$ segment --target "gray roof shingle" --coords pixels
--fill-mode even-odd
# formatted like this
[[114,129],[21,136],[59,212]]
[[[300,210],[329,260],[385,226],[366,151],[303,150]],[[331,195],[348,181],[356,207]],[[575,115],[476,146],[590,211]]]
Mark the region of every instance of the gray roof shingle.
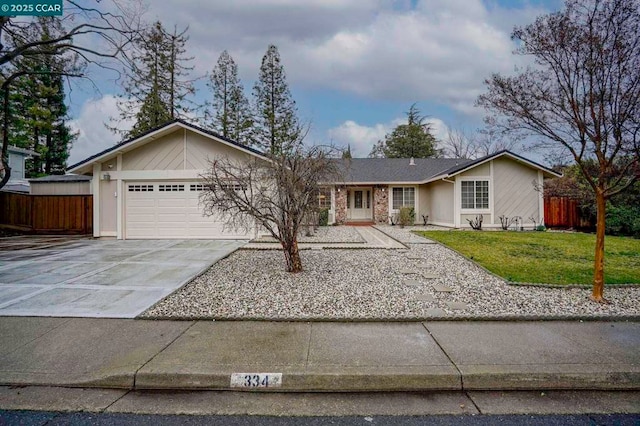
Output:
[[386,158],[355,158],[350,160],[350,165],[347,160],[343,160],[345,165],[349,164],[348,169],[341,178],[345,183],[410,183],[421,182],[444,173],[448,170],[454,168],[470,163],[470,160],[445,158],[418,158],[414,159],[414,165],[410,165],[410,159]]

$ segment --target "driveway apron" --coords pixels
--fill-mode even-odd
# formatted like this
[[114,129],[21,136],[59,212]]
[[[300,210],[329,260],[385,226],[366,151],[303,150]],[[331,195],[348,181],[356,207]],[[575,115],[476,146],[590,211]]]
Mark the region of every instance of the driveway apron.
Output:
[[207,269],[214,263],[244,245],[246,241],[232,240],[79,240],[62,247],[33,248],[0,252],[0,315],[5,316],[103,317],[116,318],[133,318]]

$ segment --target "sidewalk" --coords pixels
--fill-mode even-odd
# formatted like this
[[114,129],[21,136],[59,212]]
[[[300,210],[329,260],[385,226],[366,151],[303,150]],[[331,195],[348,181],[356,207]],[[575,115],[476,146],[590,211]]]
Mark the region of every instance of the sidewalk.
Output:
[[385,323],[156,321],[110,319],[9,317],[0,317],[0,385],[33,385],[135,389],[215,389],[248,390],[242,387],[231,387],[233,373],[242,373],[240,377],[269,373],[270,387],[250,390],[295,391],[382,391],[475,390],[640,389],[640,322],[389,322]]

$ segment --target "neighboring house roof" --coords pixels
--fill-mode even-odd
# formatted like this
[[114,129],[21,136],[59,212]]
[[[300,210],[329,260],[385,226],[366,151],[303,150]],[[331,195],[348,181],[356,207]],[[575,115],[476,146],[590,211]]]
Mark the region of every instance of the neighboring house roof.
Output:
[[353,184],[390,183],[412,183],[421,182],[442,174],[450,169],[461,165],[470,163],[470,160],[461,159],[439,158],[418,158],[413,160],[413,165],[410,164],[412,160],[405,158],[355,158],[350,160],[343,160],[345,165],[349,167],[341,177],[345,183]]
[[22,154],[25,156],[39,156],[41,155],[36,152],[28,149],[17,147],[12,145],[8,145],[7,150],[8,152],[16,154]]
[[14,182],[9,181],[11,182],[6,183],[2,188],[0,188],[1,191],[10,192],[30,193],[30,187],[28,183]]
[[91,176],[84,175],[68,174],[63,175],[53,175],[41,177],[39,178],[29,179],[29,182],[34,183],[47,183],[70,182],[88,182],[92,180]]
[[130,148],[150,137],[155,136],[159,136],[158,133],[165,134],[169,131],[177,127],[181,127],[203,134],[214,137],[249,153],[259,156],[264,157],[263,153],[253,148],[244,145],[230,139],[222,136],[214,132],[192,124],[180,119],[176,119],[168,122],[147,131],[134,138],[128,139],[68,167],[68,171],[78,171],[84,166],[99,161],[113,153],[123,149]]

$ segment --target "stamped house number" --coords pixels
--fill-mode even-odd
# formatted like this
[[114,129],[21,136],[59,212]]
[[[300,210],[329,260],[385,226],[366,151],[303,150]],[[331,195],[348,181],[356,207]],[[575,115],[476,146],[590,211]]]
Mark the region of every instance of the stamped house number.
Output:
[[233,388],[265,388],[280,387],[282,384],[282,373],[234,373],[231,375],[230,386]]

